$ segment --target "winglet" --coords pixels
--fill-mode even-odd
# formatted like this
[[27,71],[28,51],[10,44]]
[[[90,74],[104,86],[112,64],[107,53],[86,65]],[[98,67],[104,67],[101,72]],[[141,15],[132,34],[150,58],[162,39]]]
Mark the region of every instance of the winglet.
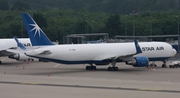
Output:
[[134,40],[136,50],[136,54],[141,53],[142,53],[142,51],[137,41],[138,40]]
[[23,50],[27,50],[26,49],[23,45],[17,38],[18,37],[13,37],[15,40],[18,46],[19,47]]
[[37,24],[31,16],[27,13],[22,13],[23,22],[24,22],[27,32],[31,41],[32,46],[36,46],[47,45],[54,45],[49,39],[39,26]]

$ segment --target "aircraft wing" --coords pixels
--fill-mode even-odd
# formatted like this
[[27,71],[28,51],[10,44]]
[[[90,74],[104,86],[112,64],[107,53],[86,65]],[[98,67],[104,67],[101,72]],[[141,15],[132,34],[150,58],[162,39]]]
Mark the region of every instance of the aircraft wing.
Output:
[[26,51],[19,49],[21,48],[16,48],[18,49],[10,49],[4,50],[7,52],[13,54],[20,53],[24,53]]
[[118,60],[118,59],[123,61],[127,61],[132,60],[132,59],[134,55],[142,53],[142,51],[137,41],[138,40],[134,40],[135,47],[136,51],[135,53],[129,53],[122,55],[112,55],[114,54],[106,55],[98,56],[98,57],[94,59],[99,60],[101,59],[102,60]]
[[37,49],[23,50],[19,48],[15,49],[7,49],[6,51],[12,54],[21,53],[26,53],[27,52],[34,55],[45,54],[51,54],[50,50],[38,49]]
[[0,56],[7,56],[12,54],[14,54],[5,50],[0,50],[1,54]]
[[14,37],[15,40],[19,48],[21,48],[21,50],[16,51],[18,50],[13,50],[11,49],[8,51],[12,52],[16,52],[14,53],[20,52],[24,52],[24,53],[28,52],[29,55],[29,53],[33,55],[47,54],[51,54],[50,50],[42,49],[28,49],[22,45],[22,43],[16,38],[18,37]]
[[36,54],[36,55],[43,54],[51,54],[50,50],[35,50]]
[[10,47],[8,48],[0,48],[0,51],[4,51],[3,52],[7,50],[8,49],[17,49],[19,47]]
[[51,54],[51,51],[50,50],[42,49],[32,49],[27,51],[26,50],[25,54],[32,55],[44,55]]
[[19,47],[12,47],[8,49],[7,48],[5,49],[0,49],[1,55],[0,56],[5,56],[15,54],[14,52],[8,50],[15,50]]
[[135,54],[136,53],[133,54],[121,55],[122,56],[118,55],[104,55],[96,57],[94,60],[116,60],[127,61],[132,60],[132,59]]
[[[22,45],[22,43],[19,42],[19,40],[16,37],[14,37],[15,41],[16,41],[18,47],[15,48],[14,47],[5,50],[5,52],[9,53],[9,54],[23,53],[26,52],[24,50],[27,49]],[[21,47],[19,48],[19,47]],[[20,49],[21,48],[21,49]]]

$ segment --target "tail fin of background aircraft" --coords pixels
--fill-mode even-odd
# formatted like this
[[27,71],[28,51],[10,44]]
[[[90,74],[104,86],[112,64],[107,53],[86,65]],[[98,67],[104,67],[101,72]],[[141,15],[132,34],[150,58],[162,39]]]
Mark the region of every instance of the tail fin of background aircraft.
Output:
[[46,35],[37,24],[33,19],[28,13],[22,13],[22,17],[25,25],[26,27],[26,29],[27,31],[32,44],[32,46],[36,46],[49,45],[54,45],[49,39]]
[[23,50],[27,50],[26,49],[23,45],[17,38],[18,37],[14,37],[15,40],[18,46],[19,47]]
[[178,44],[172,44],[172,46],[178,53],[179,51],[179,49]]

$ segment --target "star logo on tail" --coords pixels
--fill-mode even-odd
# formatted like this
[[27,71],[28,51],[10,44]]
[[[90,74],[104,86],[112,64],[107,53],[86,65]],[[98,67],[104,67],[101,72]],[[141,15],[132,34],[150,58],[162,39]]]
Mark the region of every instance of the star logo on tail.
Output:
[[34,26],[33,27],[30,32],[33,31],[35,31],[34,35],[35,37],[38,32],[39,38],[41,34],[40,34],[42,30],[41,29],[37,24],[29,24],[30,26]]

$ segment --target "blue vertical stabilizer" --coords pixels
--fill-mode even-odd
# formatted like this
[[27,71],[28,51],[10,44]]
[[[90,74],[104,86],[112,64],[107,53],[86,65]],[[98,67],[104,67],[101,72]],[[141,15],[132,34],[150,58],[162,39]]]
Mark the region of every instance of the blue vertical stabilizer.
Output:
[[28,13],[22,13],[23,23],[24,21],[25,26],[27,31],[32,44],[32,46],[39,46],[50,45],[54,45],[49,39],[46,35],[36,23]]

